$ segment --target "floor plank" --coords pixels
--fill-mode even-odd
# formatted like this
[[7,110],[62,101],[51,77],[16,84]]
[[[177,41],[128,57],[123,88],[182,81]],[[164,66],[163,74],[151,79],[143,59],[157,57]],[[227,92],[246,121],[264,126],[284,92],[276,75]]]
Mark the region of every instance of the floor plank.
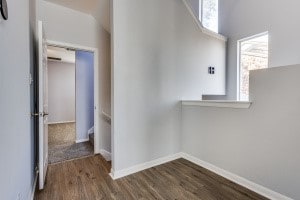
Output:
[[35,192],[35,200],[87,200],[114,199],[118,200],[147,199],[155,199],[162,200],[166,199],[211,200],[265,200],[267,199],[224,178],[217,175],[184,159],[179,159],[129,176],[113,181],[109,175],[110,167],[110,163],[106,162],[103,157],[98,155],[52,165],[49,166],[44,190]]

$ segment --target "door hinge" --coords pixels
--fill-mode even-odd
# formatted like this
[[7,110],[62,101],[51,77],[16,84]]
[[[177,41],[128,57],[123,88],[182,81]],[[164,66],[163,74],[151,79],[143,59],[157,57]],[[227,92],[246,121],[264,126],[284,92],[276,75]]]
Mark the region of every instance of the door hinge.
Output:
[[49,115],[49,113],[41,112],[37,113],[31,113],[32,118],[33,117],[36,117],[41,116],[39,117],[44,117]]
[[31,72],[29,75],[29,85],[32,85],[33,84],[33,80]]
[[36,117],[40,115],[39,113],[31,113],[32,118],[33,117]]

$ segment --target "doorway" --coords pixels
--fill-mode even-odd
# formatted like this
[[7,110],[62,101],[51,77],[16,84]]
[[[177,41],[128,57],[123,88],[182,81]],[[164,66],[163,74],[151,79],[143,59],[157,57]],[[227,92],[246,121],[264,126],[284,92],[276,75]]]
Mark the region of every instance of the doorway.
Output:
[[48,128],[48,160],[49,164],[53,164],[65,161],[94,155],[96,152],[96,146],[97,142],[95,142],[98,133],[96,128],[97,124],[96,116],[97,101],[95,101],[97,94],[94,79],[96,75],[95,71],[96,65],[95,51],[88,50],[68,45],[63,45],[53,42],[49,42],[47,47],[48,83],[48,101],[49,105]]

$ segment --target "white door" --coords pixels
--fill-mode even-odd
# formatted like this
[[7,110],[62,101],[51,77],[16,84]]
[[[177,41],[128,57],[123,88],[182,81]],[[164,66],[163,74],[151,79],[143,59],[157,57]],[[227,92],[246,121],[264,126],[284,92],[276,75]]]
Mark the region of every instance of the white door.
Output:
[[48,163],[48,89],[47,66],[47,45],[42,23],[43,22],[39,21],[38,26],[38,34],[39,40],[38,44],[39,60],[39,82],[38,80],[39,88],[39,189],[43,189],[45,180]]

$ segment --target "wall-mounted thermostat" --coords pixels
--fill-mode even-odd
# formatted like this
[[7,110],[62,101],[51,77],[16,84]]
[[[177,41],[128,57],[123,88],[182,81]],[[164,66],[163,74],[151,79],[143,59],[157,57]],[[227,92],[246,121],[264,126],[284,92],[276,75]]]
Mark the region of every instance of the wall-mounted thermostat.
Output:
[[211,65],[208,69],[208,73],[211,74],[215,74],[215,67],[211,67]]
[[8,9],[6,0],[0,0],[0,11],[1,15],[5,21],[6,20],[8,19]]

